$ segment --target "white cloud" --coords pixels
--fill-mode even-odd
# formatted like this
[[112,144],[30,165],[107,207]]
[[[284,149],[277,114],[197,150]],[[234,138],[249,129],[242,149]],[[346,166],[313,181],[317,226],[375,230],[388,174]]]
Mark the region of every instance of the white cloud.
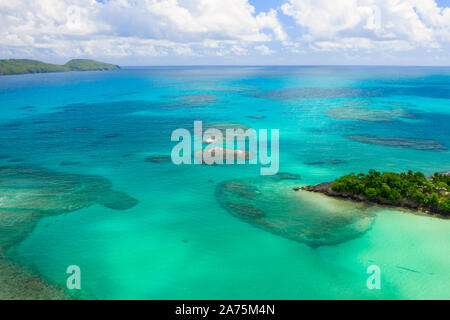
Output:
[[184,45],[180,45],[182,46],[174,46],[172,49],[174,53],[180,56],[193,56],[197,55],[192,49],[191,47]]
[[[434,0],[286,0],[279,9],[269,9],[265,12],[257,12],[251,4],[259,0],[34,0],[0,0],[0,58],[19,57],[31,57],[47,60],[55,58],[66,59],[73,57],[112,58],[178,56],[188,57],[209,56],[242,56],[278,54],[282,55],[299,54],[306,55],[312,51],[339,51],[352,52],[366,50],[377,53],[420,49],[423,53],[439,48],[442,52],[450,43],[450,8],[440,8]],[[295,21],[294,25],[280,23],[290,17]]]
[[245,44],[278,40],[285,41],[287,37],[279,21],[275,10],[256,14],[254,7],[246,0],[156,0],[110,0],[101,2],[92,0],[0,0],[0,52],[7,52],[12,55],[41,54],[52,52],[59,56],[68,56],[89,55],[94,56],[165,55],[170,51],[177,55],[196,55],[195,50],[206,48],[215,43],[217,49],[240,55],[246,53]]
[[350,50],[362,49],[407,50],[417,47],[438,47],[441,41],[450,42],[449,32],[450,28],[450,9],[439,8],[434,0],[342,0],[338,1],[320,0],[288,0],[282,7],[283,13],[293,18],[297,24],[306,29],[306,34],[302,35],[302,40],[309,43],[311,48],[322,50],[335,50],[339,49]]
[[270,55],[276,52],[272,50],[265,45],[258,45],[260,46],[257,46],[254,48],[262,54],[265,55]]

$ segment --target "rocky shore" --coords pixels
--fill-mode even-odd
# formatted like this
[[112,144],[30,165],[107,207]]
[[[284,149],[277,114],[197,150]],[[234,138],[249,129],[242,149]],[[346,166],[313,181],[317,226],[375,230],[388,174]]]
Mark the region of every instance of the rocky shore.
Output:
[[332,197],[341,198],[354,201],[363,202],[370,204],[374,204],[405,209],[414,210],[423,213],[432,215],[436,215],[443,218],[450,218],[449,214],[447,211],[434,207],[419,203],[411,199],[403,198],[397,200],[377,199],[370,198],[363,195],[353,194],[349,192],[338,192],[332,189],[334,181],[332,182],[326,182],[315,185],[310,185],[302,187],[294,187],[293,190],[298,191],[302,190],[312,192],[321,193],[328,196]]

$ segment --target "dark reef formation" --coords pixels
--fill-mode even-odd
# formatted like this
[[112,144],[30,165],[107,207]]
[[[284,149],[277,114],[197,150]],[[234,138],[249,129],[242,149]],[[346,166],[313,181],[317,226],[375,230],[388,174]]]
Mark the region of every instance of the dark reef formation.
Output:
[[201,104],[206,103],[213,103],[217,102],[217,99],[215,95],[209,94],[198,94],[194,95],[185,95],[179,96],[179,99],[184,102],[197,104],[197,103]]
[[334,107],[323,112],[329,117],[334,119],[355,120],[363,121],[380,122],[390,122],[395,121],[395,118],[417,119],[415,118],[419,117],[415,114],[403,109],[399,108],[390,108],[384,109],[378,108],[356,107]]
[[316,166],[325,165],[336,165],[343,164],[347,163],[347,161],[339,159],[327,159],[327,160],[309,161],[305,162],[306,165]]
[[301,175],[293,173],[285,172],[279,172],[276,174],[269,177],[275,181],[290,180],[299,180],[301,179]]
[[369,98],[393,96],[413,96],[434,97],[437,95],[443,99],[450,99],[450,94],[447,88],[431,87],[422,87],[424,86],[412,87],[401,86],[395,87],[385,87],[382,86],[378,87],[336,87],[332,88],[312,87],[285,88],[273,90],[257,94],[258,97],[280,100],[322,99],[337,98],[352,98],[356,97],[360,98]]
[[0,293],[0,299],[36,299],[67,298],[63,290],[46,283],[28,270],[20,268],[10,261],[6,250],[21,241],[27,234],[33,230],[38,220],[44,216],[59,215],[75,211],[97,204],[116,210],[127,210],[137,205],[139,201],[122,192],[113,190],[110,181],[100,176],[63,173],[43,168],[32,166],[8,166],[0,168],[0,282],[2,286]]
[[429,139],[412,138],[394,137],[381,137],[372,135],[362,134],[356,135],[346,135],[347,138],[355,141],[368,144],[398,147],[410,148],[418,150],[443,152],[448,150],[447,146],[438,141]]
[[36,109],[36,107],[32,106],[23,106],[19,108],[19,110],[28,111],[30,111]]
[[171,162],[171,156],[167,155],[154,155],[147,157],[145,160],[145,162],[158,163],[166,163]]
[[37,131],[36,134],[40,134],[44,135],[49,134],[49,135],[58,133],[62,133],[65,131],[62,129],[53,129],[51,130],[47,130]]
[[104,136],[106,137],[104,138],[109,139],[116,138],[120,135],[116,133],[111,133]]
[[251,115],[253,116],[248,116],[248,118],[255,119],[263,119],[267,117],[263,115]]
[[81,164],[81,162],[77,161],[62,161],[61,163],[60,161],[60,166],[73,166]]
[[216,187],[216,198],[225,210],[233,216],[256,227],[288,239],[304,243],[312,247],[338,244],[359,237],[371,226],[373,219],[373,213],[362,204],[355,204],[351,202],[324,198],[324,196],[305,193],[294,193],[290,191],[292,184],[300,179],[299,175],[291,173],[281,173],[278,175],[244,179],[239,179],[223,182]]

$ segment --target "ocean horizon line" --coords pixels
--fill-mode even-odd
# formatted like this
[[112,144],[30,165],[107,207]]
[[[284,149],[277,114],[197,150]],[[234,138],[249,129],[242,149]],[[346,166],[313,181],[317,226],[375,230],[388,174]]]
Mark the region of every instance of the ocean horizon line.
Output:
[[315,64],[307,65],[309,64],[299,65],[280,65],[275,64],[271,65],[243,65],[221,64],[217,65],[213,64],[198,65],[194,64],[181,65],[126,65],[116,64],[122,68],[147,68],[170,67],[383,67],[416,68],[450,68],[450,65],[445,66],[433,65],[330,65],[325,65]]

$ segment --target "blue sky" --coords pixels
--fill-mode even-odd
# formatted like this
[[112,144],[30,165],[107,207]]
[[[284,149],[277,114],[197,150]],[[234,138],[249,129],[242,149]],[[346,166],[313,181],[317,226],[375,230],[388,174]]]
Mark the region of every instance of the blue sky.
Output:
[[194,65],[198,64],[231,65],[327,65],[450,65],[450,0],[225,0],[15,0],[0,0],[0,58],[31,58],[60,63],[73,58],[92,58],[123,65]]

